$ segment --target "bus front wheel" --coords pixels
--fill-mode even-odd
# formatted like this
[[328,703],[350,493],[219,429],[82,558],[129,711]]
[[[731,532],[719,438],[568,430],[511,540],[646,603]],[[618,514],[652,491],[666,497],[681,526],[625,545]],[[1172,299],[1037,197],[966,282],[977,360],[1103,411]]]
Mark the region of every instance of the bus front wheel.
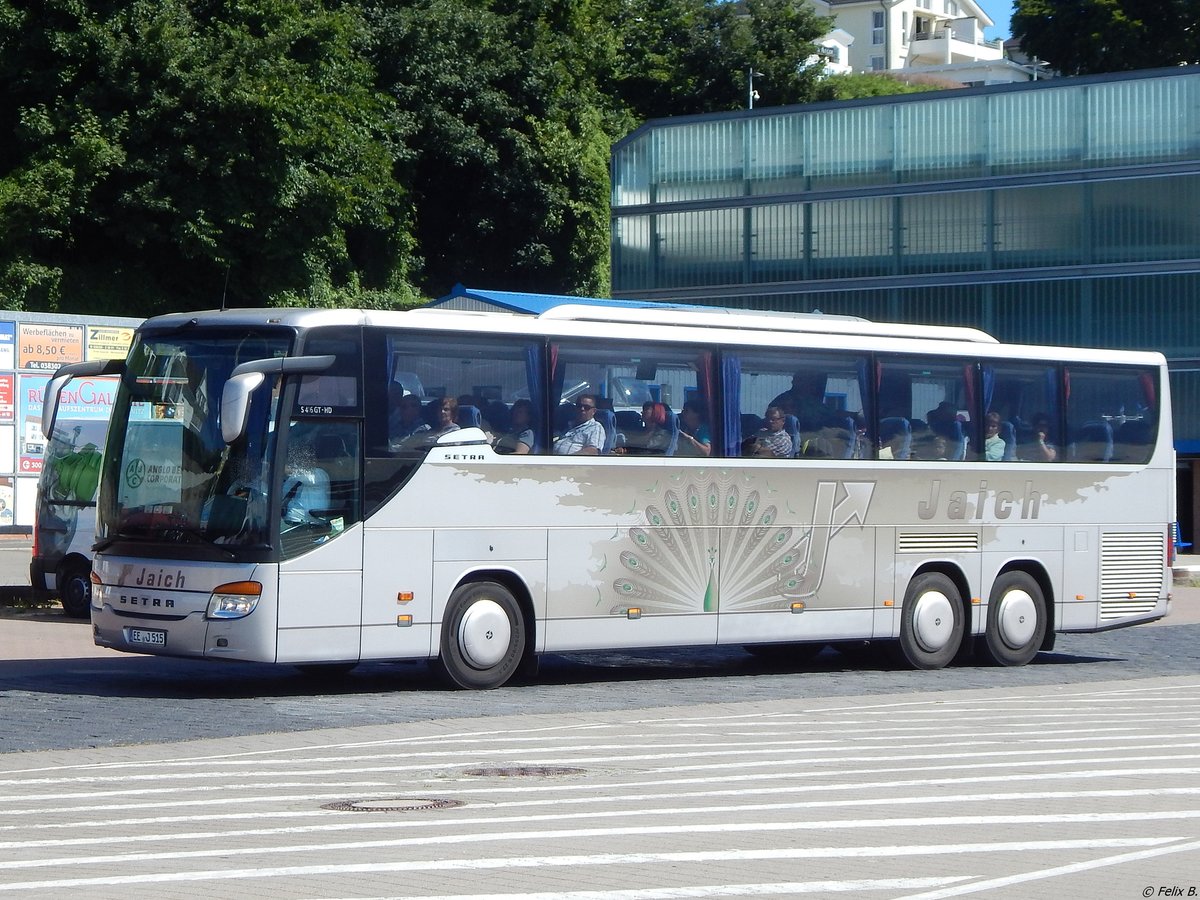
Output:
[[979,649],[987,661],[1001,666],[1021,666],[1031,661],[1041,647],[1047,626],[1044,596],[1036,580],[1026,572],[1010,571],[998,577],[992,590],[988,608],[985,637]]
[[901,662],[918,669],[936,669],[944,667],[954,659],[959,650],[965,629],[962,599],[958,588],[948,576],[937,572],[926,572],[913,579],[906,593],[901,616],[900,640],[898,648]]
[[453,687],[479,690],[496,688],[507,682],[519,670],[525,650],[525,625],[520,605],[512,594],[502,585],[492,582],[476,582],[463,585],[455,590],[447,605],[441,629],[441,648],[438,660],[442,675]]

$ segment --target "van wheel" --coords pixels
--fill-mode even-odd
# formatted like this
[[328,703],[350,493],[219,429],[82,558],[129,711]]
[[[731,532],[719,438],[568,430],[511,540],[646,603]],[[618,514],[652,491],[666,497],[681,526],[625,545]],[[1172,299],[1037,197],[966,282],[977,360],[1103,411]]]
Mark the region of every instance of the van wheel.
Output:
[[91,568],[86,564],[78,562],[65,564],[58,574],[59,593],[64,612],[68,617],[84,619],[90,617],[91,597]]
[[1031,661],[1041,647],[1047,626],[1045,600],[1039,584],[1031,575],[1020,571],[1010,571],[998,577],[992,590],[988,608],[985,639],[980,642],[979,651],[987,662],[1002,666],[1021,666]]
[[519,603],[507,589],[495,582],[475,582],[460,586],[452,594],[445,611],[441,632],[441,647],[438,661],[442,676],[453,687],[479,690],[496,688],[506,683],[519,670],[525,651],[525,623]]
[[907,590],[902,611],[900,637],[897,648],[901,662],[918,669],[938,669],[948,664],[958,653],[965,629],[962,598],[953,581],[945,575],[937,572],[926,572],[913,579]]

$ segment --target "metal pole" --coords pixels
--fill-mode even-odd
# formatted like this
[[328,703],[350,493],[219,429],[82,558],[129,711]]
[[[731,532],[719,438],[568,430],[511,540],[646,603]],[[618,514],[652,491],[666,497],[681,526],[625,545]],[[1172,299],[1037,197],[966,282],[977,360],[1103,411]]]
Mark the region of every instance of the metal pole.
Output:
[[759,73],[754,70],[752,65],[748,70],[748,108],[753,110],[755,101],[757,95],[754,89],[754,76],[765,77],[763,73]]

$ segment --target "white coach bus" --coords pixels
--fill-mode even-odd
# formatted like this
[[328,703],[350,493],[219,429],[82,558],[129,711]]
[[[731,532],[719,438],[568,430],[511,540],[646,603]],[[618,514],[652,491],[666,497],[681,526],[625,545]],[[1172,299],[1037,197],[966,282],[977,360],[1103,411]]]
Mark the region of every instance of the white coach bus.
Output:
[[1024,665],[1060,632],[1090,632],[1151,621],[1167,615],[1175,475],[1165,361],[1160,354],[1003,345],[978,330],[878,324],[853,318],[670,308],[599,307],[558,305],[539,316],[455,311],[235,310],[158,317],[139,328],[124,368],[103,463],[91,609],[96,644],[131,652],[346,668],[367,660],[430,659],[460,688],[493,688],[549,651],[730,644],[802,658],[831,643],[887,642],[908,666],[935,669],[972,652],[997,665]]

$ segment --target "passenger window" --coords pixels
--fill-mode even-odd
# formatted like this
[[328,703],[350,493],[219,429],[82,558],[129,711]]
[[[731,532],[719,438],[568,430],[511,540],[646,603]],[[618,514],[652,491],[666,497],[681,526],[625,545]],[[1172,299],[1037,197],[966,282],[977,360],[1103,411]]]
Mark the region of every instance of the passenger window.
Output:
[[[1063,459],[1061,433],[1060,374],[1057,366],[1034,362],[985,362],[982,367],[985,420],[984,457],[989,462],[1055,462]],[[990,419],[998,426],[994,431],[987,428]]]
[[865,357],[786,352],[726,354],[725,377],[727,432],[733,427],[735,453],[743,456],[808,459],[850,459],[873,455],[868,446],[864,397],[869,396],[868,365]]
[[977,410],[976,387],[976,365],[972,362],[937,364],[902,358],[884,358],[878,361],[878,387],[879,419],[877,429],[877,454],[880,459],[965,461],[979,459],[981,444],[980,430],[973,411]]
[[498,452],[543,452],[546,442],[544,415],[547,388],[542,381],[542,350],[539,342],[502,335],[494,339],[407,332],[366,331],[363,339],[367,372],[379,375],[364,379],[367,460],[365,491],[371,512],[388,499],[407,479],[441,437],[466,428],[478,428]]
[[553,348],[554,367],[552,377],[554,455],[708,456],[713,453],[711,393],[703,386],[712,383],[713,354],[663,346],[651,347],[625,343],[581,344],[564,343]]
[[1070,459],[1079,462],[1145,463],[1149,461],[1154,449],[1158,419],[1158,372],[1153,369],[1086,367],[1072,367],[1066,369],[1065,376],[1069,391],[1066,407]]

